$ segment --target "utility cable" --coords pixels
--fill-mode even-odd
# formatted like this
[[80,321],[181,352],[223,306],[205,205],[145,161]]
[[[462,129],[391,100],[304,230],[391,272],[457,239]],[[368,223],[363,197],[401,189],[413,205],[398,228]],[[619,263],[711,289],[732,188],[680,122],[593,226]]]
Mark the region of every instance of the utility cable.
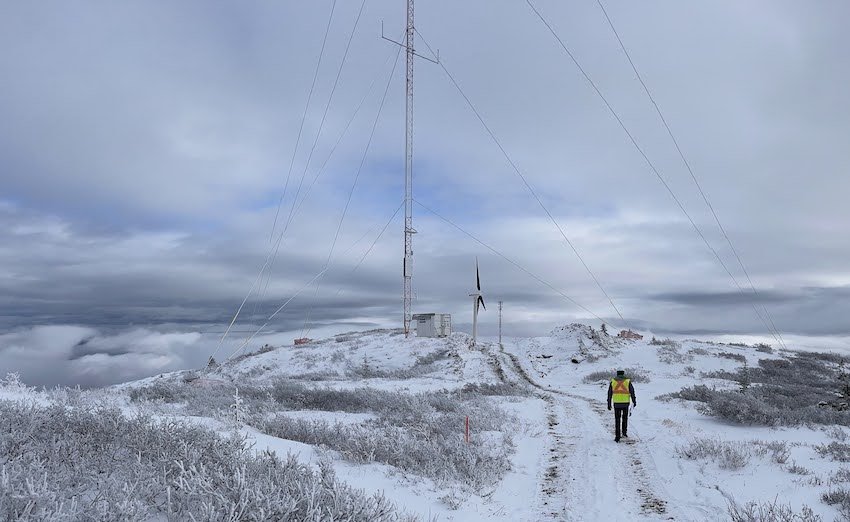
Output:
[[[300,201],[295,209],[293,217],[297,216],[302,206],[319,177],[324,173],[328,164],[359,113],[365,102],[371,94],[377,82],[378,76],[375,76],[372,80],[368,89],[361,99],[356,108],[337,138],[329,153],[326,157],[321,167],[316,173],[307,189],[302,196]],[[286,228],[281,234],[274,246],[274,252],[267,273],[267,277],[262,294],[264,297],[270,283],[272,269],[282,243],[283,235],[286,231]],[[393,56],[390,54],[384,65],[389,64]]]
[[[330,160],[334,155],[338,147],[348,132],[352,124],[366,101],[371,94],[377,82],[378,74],[372,80],[368,89],[361,99],[356,108],[337,138],[334,144],[319,170],[318,170],[302,196],[295,209],[293,214],[293,218],[298,215],[310,192],[320,176],[324,173]],[[278,238],[273,246],[273,252],[270,263],[266,269],[266,277],[264,285],[261,280],[262,291],[259,296],[258,301],[263,299],[267,292],[271,281],[272,273],[285,233],[288,229],[289,223],[287,223],[287,227],[279,234]],[[382,69],[388,65],[394,56],[391,52],[387,58]],[[259,303],[255,303],[254,312],[253,316],[256,316],[256,310]]]
[[[446,67],[442,58],[438,63],[465,101],[518,176],[526,188],[540,206],[579,260],[586,271],[606,298],[621,320],[628,327],[627,322],[618,308],[599,280],[587,264],[573,243],[567,236],[563,229],[543,202],[501,143],[472,102]],[[433,55],[433,50],[424,37],[417,31],[417,32]]]
[[[760,297],[741,258],[738,253],[696,176],[679,143],[659,106],[636,66],[601,0],[596,0],[603,14],[621,49],[629,63],[636,77],[659,117],[681,159],[703,200],[710,211],[718,227],[738,262],[756,298]],[[781,337],[781,333],[776,328],[767,308],[763,306],[764,311],[774,328],[772,335],[783,347],[787,349]]]
[[273,240],[276,229],[281,207],[287,191],[294,164],[294,161],[298,150],[306,118],[313,95],[321,65],[325,52],[326,45],[333,18],[334,13],[337,0],[333,0],[332,6],[322,43],[321,49],[314,73],[306,104],[302,116],[298,131],[294,150],[291,159],[284,188],[279,200],[269,241]]
[[[601,322],[604,323],[608,322],[603,319],[587,308],[579,303],[573,298],[564,293],[551,284],[541,278],[522,266],[518,263],[476,237],[448,218],[443,216],[416,199],[413,201],[424,209],[453,227],[482,246],[520,270],[569,301],[581,309],[585,311]],[[625,321],[622,322],[625,326]]]
[[[364,150],[351,187],[348,193],[347,199],[342,212],[328,256],[325,266],[329,264],[337,242],[355,190],[361,174],[373,140],[376,129],[382,113],[397,66],[401,48],[397,51],[393,67],[388,77],[386,86]],[[316,293],[307,314],[301,336],[308,327],[310,318],[319,290],[321,279],[317,282],[316,289]]]
[[386,230],[392,221],[400,211],[404,204],[404,200],[402,200],[401,204],[397,207],[394,213],[386,223],[380,233],[361,257],[359,261],[351,271],[352,274],[358,269],[366,258],[371,252]]
[[[555,38],[605,105],[610,113],[615,119],[646,163],[674,200],[693,228],[715,257],[740,291],[744,290],[713,246],[708,241],[704,234],[684,207],[667,182],[654,165],[645,152],[625,125],[621,118],[598,87],[578,61],[551,25],[533,4],[530,0],[526,0],[526,2]],[[765,323],[765,327],[769,329]]]
[[343,57],[337,72],[321,121],[304,167],[288,218],[285,227],[286,229],[291,221],[295,208],[295,204],[298,199],[303,183],[305,177],[320,137],[335,93],[350,50],[351,45],[361,18],[367,0],[362,0],[351,34],[347,42]]
[[[314,282],[325,274],[332,266],[330,263],[311,279],[301,287],[286,301],[271,314],[264,323],[229,356],[226,360],[231,360],[236,354],[242,350],[258,335],[268,326],[274,317],[278,314],[293,300]],[[339,258],[345,256],[357,245],[362,238],[360,238],[337,257]],[[386,222],[378,237],[382,235],[390,223]],[[393,219],[401,207],[400,204],[389,221]]]
[[[347,57],[360,20],[365,6],[366,0],[362,0],[361,4],[350,35],[341,61],[329,96],[314,140],[307,158],[288,216],[283,229],[283,235],[287,231],[296,213],[296,206],[309,166],[311,162],[326,121],[330,106],[333,100],[342,72],[347,61]],[[273,267],[279,250],[280,241],[275,247],[275,253],[272,257],[272,262],[270,267]],[[270,281],[271,273],[267,282],[265,286],[267,287]]]

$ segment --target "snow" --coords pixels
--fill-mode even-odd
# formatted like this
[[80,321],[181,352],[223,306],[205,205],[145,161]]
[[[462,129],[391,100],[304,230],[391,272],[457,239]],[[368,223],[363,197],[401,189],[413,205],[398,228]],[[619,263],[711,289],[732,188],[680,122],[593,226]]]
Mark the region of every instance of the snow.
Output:
[[[308,464],[329,458],[339,479],[370,493],[381,492],[405,512],[419,515],[423,520],[492,521],[579,520],[728,520],[727,507],[731,500],[741,504],[751,501],[789,504],[796,511],[807,505],[826,520],[835,519],[838,510],[820,501],[828,479],[841,466],[818,454],[813,447],[835,440],[819,427],[775,428],[731,425],[699,413],[691,402],[656,400],[657,396],[699,383],[731,386],[728,381],[699,378],[699,373],[720,370],[735,371],[741,363],[717,355],[724,351],[743,355],[752,367],[761,359],[781,357],[747,348],[692,340],[681,341],[681,354],[699,348],[686,360],[671,363],[659,361],[658,348],[647,341],[626,341],[603,336],[601,346],[592,339],[596,333],[588,326],[568,325],[541,337],[505,339],[501,348],[493,339],[485,339],[472,349],[467,335],[456,334],[446,339],[405,339],[394,330],[344,334],[298,347],[279,347],[223,366],[204,378],[212,381],[263,383],[282,376],[342,390],[363,387],[412,393],[459,388],[468,383],[500,383],[502,378],[528,384],[533,393],[526,397],[491,397],[501,408],[519,419],[519,428],[511,433],[515,449],[510,470],[496,486],[477,492],[403,472],[385,464],[353,464],[330,450],[273,437],[246,426],[240,429],[254,444],[254,451],[272,451],[282,455],[290,453]],[[748,465],[738,470],[723,469],[712,460],[686,460],[676,451],[698,437],[741,443],[753,449],[760,442],[788,442],[791,462],[812,471],[810,476],[791,474],[768,456],[753,452]],[[622,367],[639,369],[650,378],[649,382],[634,382],[638,403],[628,424],[633,443],[613,443],[613,416],[605,409],[607,382],[583,383],[584,377],[596,371],[610,372]],[[374,419],[372,414],[299,410],[275,413],[299,419],[358,425]],[[33,400],[37,392],[14,386],[1,386],[0,400]],[[233,428],[218,420],[195,417],[190,419],[225,433]],[[158,377],[114,387],[121,392],[157,381]],[[385,373],[365,379],[356,377],[358,367]],[[491,436],[473,430],[472,437]]]

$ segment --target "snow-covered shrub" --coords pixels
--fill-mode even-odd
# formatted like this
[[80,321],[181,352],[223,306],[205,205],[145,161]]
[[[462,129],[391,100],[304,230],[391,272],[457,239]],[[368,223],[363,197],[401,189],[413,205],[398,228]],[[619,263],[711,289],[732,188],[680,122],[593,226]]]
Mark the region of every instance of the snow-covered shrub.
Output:
[[719,357],[734,360],[742,363],[746,361],[746,357],[744,355],[730,352],[721,352],[717,353],[718,358]]
[[762,503],[750,502],[742,506],[730,500],[728,507],[728,513],[732,522],[819,522],[822,520],[820,516],[814,513],[812,509],[807,506],[803,506],[800,513],[796,513],[790,505],[786,505],[778,504],[778,499],[773,502],[768,502]]
[[697,409],[700,413],[721,418],[738,424],[771,426],[780,425],[786,413],[773,406],[767,404],[760,397],[729,391],[714,391],[708,402],[698,405]]
[[243,437],[224,438],[204,427],[170,420],[158,421],[147,415],[126,416],[116,407],[101,404],[88,408],[70,408],[60,404],[45,406],[0,401],[0,418],[4,419],[0,436],[0,520],[256,520],[400,520],[393,507],[381,496],[369,497],[336,481],[327,469],[316,471],[292,458],[282,460],[272,454],[253,456]]
[[452,488],[449,492],[443,495],[439,499],[440,501],[452,510],[457,510],[463,503],[466,497],[464,493],[454,488]]
[[661,340],[658,339],[653,336],[649,343],[650,345],[657,346],[665,346],[678,347],[681,345],[676,341],[669,338]]
[[2,379],[0,379],[0,387],[8,390],[15,391],[25,392],[33,390],[33,388],[29,387],[23,383],[20,379],[19,373],[15,372],[10,372]]
[[191,394],[186,383],[167,380],[159,380],[147,386],[135,388],[131,389],[129,393],[130,399],[135,402],[147,401],[172,403],[185,401]]
[[[330,448],[357,462],[382,462],[408,472],[442,481],[459,482],[477,489],[496,483],[510,468],[509,456],[514,450],[511,440],[505,435],[516,425],[512,417],[486,400],[484,396],[471,391],[435,392],[412,394],[364,388],[349,390],[335,390],[324,388],[308,388],[298,384],[284,381],[275,384],[275,399],[293,409],[315,409],[328,411],[371,412],[378,418],[359,425],[332,425],[318,421],[306,421],[280,416],[263,421],[255,427],[274,436]],[[462,441],[466,415],[470,418],[473,435],[471,443]],[[490,432],[498,436],[476,437],[474,433]]]
[[710,352],[706,349],[700,347],[696,347],[688,350],[688,353],[692,355],[707,356]]
[[798,475],[810,475],[812,471],[802,466],[797,464],[796,461],[793,461],[785,467],[785,470],[790,473]]
[[850,520],[850,490],[843,487],[830,486],[830,489],[822,494],[821,500],[826,503],[837,507],[842,517],[842,520]]
[[717,392],[716,388],[710,388],[705,385],[694,385],[696,386],[686,387],[678,392],[660,395],[656,398],[660,400],[681,399],[689,401],[708,403]]
[[[678,398],[701,402],[700,411],[741,424],[778,425],[790,426],[804,424],[837,425],[850,426],[850,407],[845,400],[837,400],[835,393],[839,385],[837,369],[829,362],[817,357],[798,355],[788,359],[761,359],[757,367],[750,367],[734,372],[713,372],[704,377],[723,378],[737,382],[744,393],[711,389],[701,385],[688,388],[662,398]],[[747,386],[741,384],[746,380]]]
[[755,350],[759,352],[766,353],[773,353],[773,349],[769,344],[763,343],[758,343],[754,345]]
[[698,438],[693,439],[683,446],[677,446],[675,451],[679,456],[691,460],[714,460],[722,469],[737,470],[744,468],[749,462],[751,455],[751,449],[743,443],[722,441],[718,439]]
[[516,383],[467,383],[461,389],[461,393],[489,396],[529,396],[531,392],[528,386],[522,386]]
[[786,441],[773,441],[769,442],[759,441],[754,441],[756,448],[756,452],[763,457],[769,455],[773,462],[779,464],[785,464],[790,456],[790,450]]
[[362,360],[356,364],[349,361],[345,373],[348,378],[357,379],[386,378],[384,379],[408,379],[420,377],[434,371],[434,364],[449,357],[452,351],[448,349],[444,349],[419,356],[411,367],[391,369],[384,369],[377,366],[364,355]]
[[841,468],[830,476],[830,481],[836,483],[845,483],[850,482],[850,468]]
[[290,375],[288,377],[289,379],[297,381],[323,381],[336,380],[340,379],[340,375],[331,371],[320,371],[318,372],[308,372]]
[[819,445],[815,446],[815,450],[823,457],[830,457],[832,460],[842,462],[850,462],[850,444],[842,443],[834,441],[827,445]]
[[[605,382],[606,383],[616,376],[616,372],[610,371],[595,371],[583,377],[582,381],[586,384]],[[650,382],[649,376],[644,370],[637,368],[624,368],[625,377],[630,379],[636,383],[645,383]]]
[[658,358],[660,362],[668,364],[679,364],[691,362],[694,356],[689,353],[683,353],[680,351],[681,345],[675,341],[669,340],[657,342],[657,352]]

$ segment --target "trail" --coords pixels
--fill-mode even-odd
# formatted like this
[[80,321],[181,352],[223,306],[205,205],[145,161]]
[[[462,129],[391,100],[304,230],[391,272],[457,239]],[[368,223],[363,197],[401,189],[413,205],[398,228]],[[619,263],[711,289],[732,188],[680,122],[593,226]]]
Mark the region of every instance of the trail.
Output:
[[[541,520],[600,520],[604,517],[647,520],[674,520],[663,497],[656,492],[664,491],[650,454],[641,448],[641,443],[616,444],[613,440],[613,419],[602,401],[592,401],[560,389],[544,386],[530,376],[516,355],[507,351],[502,347],[499,352],[503,367],[537,390],[537,394],[547,403],[547,450],[549,462],[541,481],[537,509]],[[641,432],[632,425],[629,432],[639,440]]]

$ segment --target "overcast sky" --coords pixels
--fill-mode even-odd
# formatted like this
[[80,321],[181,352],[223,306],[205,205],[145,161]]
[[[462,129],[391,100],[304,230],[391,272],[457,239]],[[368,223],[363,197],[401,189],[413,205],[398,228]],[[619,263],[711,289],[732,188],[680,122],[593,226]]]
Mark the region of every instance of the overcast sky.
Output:
[[[223,353],[236,347],[283,302],[302,291],[270,324],[279,336],[255,340],[287,342],[300,333],[309,312],[310,336],[367,328],[401,326],[402,217],[399,213],[377,239],[404,197],[404,56],[392,70],[398,48],[380,37],[398,39],[404,29],[404,1],[367,0],[340,70],[362,1],[338,0],[300,139],[299,131],[333,1],[306,2],[4,2],[0,12],[0,372],[19,371],[29,383],[99,385],[199,364],[209,356],[268,256],[278,203],[284,193],[275,238],[287,223],[269,281],[248,302]],[[505,302],[504,328],[507,335],[545,335],[553,326],[578,321],[647,330],[657,334],[771,336],[754,309],[764,307],[787,339],[850,335],[850,244],[847,240],[850,140],[848,3],[841,1],[605,1],[604,5],[744,264],[755,294],[594,0],[533,2],[596,84],[738,282],[740,291],[581,73],[525,0],[434,0],[418,4],[416,25],[619,309],[609,302],[440,66],[419,58],[415,73],[415,198],[520,266],[511,263],[420,207],[415,206],[415,312],[451,312],[457,330],[469,330],[476,255],[488,309],[480,316],[482,333],[496,334],[498,299]],[[304,286],[323,270],[350,192],[352,197],[321,287]],[[375,133],[358,178],[358,170],[375,120]],[[431,55],[418,37],[417,52]]]

